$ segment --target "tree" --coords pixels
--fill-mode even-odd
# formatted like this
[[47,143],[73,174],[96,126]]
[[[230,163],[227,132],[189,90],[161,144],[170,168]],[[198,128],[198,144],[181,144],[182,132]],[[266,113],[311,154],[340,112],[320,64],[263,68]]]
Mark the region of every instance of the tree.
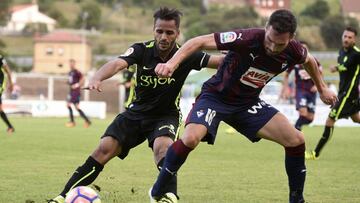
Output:
[[326,18],[329,14],[330,13],[330,9],[328,4],[326,1],[322,0],[318,0],[312,4],[308,5],[301,13],[301,15],[306,16],[313,17],[318,19],[322,19]]
[[1,0],[0,3],[0,25],[6,25],[7,21],[8,23],[9,17],[9,8],[12,2],[12,0]]
[[56,8],[52,8],[48,13],[48,14],[51,18],[55,19],[60,27],[66,27],[68,25],[68,21],[65,17],[62,12],[61,12]]
[[100,27],[101,19],[101,11],[100,7],[97,3],[93,2],[87,2],[82,6],[81,11],[78,16],[75,24],[77,28],[84,28],[88,30],[95,28],[97,29]]
[[320,27],[320,30],[324,40],[328,48],[338,48],[342,35],[343,31],[346,26],[344,20],[345,19],[341,16],[331,16],[323,20],[323,21]]

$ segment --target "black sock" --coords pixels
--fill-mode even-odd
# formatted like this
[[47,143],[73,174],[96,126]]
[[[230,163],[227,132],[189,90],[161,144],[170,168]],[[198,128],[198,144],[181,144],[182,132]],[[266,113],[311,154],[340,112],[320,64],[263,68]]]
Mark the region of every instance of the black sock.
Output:
[[90,155],[89,157],[83,165],[77,168],[78,169],[74,172],[72,176],[66,184],[63,190],[60,194],[61,196],[65,197],[68,192],[73,188],[79,186],[85,186],[91,184],[97,177],[102,170],[104,166],[99,163],[93,158]]
[[317,145],[315,149],[316,157],[318,157],[319,156],[321,151],[330,138],[332,136],[334,127],[332,126],[333,127],[327,126],[326,125],[322,136]]
[[306,169],[304,156],[305,148],[305,144],[302,144],[296,147],[286,147],[285,150],[286,151],[285,162],[286,171],[288,176],[289,186],[290,191],[289,196],[290,203],[296,202],[297,203],[297,200],[302,200],[303,198],[303,192],[306,175]]
[[81,109],[77,109],[80,115],[87,123],[92,123],[90,121]]
[[13,128],[13,127],[9,121],[6,115],[3,111],[0,111],[0,115],[1,117],[8,127],[9,128]]
[[301,116],[299,116],[299,117],[295,124],[295,128],[299,130],[300,132],[301,130],[303,125],[311,123],[312,122],[305,117]]
[[[177,196],[177,176],[175,175],[176,176],[172,176],[168,183],[164,187],[164,191],[173,193],[174,194]],[[157,166],[158,170],[161,171],[164,161],[165,158],[162,158],[159,162]]]
[[69,111],[70,121],[73,122],[74,122],[74,120],[73,111],[71,107],[68,107]]

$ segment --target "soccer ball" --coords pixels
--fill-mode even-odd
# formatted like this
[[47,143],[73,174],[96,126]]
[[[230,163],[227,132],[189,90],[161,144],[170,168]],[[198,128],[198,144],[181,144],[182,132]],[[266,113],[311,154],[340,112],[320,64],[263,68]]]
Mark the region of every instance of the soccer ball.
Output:
[[80,187],[73,188],[66,196],[65,202],[68,203],[101,203],[101,201],[98,194],[92,188],[84,186],[78,186]]

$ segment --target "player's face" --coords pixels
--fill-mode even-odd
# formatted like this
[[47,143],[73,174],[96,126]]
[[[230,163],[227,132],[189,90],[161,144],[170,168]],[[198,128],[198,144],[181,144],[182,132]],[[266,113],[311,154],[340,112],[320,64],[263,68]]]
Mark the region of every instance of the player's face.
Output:
[[273,29],[271,25],[266,27],[265,32],[264,46],[266,51],[266,54],[271,56],[272,55],[276,55],[280,53],[285,49],[292,38],[293,36],[289,33],[279,33],[275,30]]
[[343,33],[342,38],[342,46],[346,49],[351,47],[355,45],[355,42],[356,38],[355,33],[354,33],[350,31],[345,30]]
[[176,26],[175,20],[164,20],[158,19],[155,21],[154,30],[154,36],[156,45],[160,52],[161,51],[167,51],[171,50],[174,46],[176,42],[176,40],[179,35],[179,31]]
[[71,60],[70,59],[69,64],[71,69],[75,69],[75,61]]

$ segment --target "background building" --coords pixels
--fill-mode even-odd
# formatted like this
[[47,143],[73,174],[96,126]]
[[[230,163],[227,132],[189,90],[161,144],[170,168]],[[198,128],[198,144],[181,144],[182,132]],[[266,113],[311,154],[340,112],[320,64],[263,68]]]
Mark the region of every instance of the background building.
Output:
[[68,73],[70,69],[69,64],[69,59],[75,59],[77,68],[83,73],[88,72],[92,65],[92,53],[90,44],[87,42],[85,37],[75,34],[68,32],[62,31],[58,31],[47,34],[43,36],[38,36],[34,38],[34,53],[33,68],[33,72],[40,73],[50,73],[63,74]]

